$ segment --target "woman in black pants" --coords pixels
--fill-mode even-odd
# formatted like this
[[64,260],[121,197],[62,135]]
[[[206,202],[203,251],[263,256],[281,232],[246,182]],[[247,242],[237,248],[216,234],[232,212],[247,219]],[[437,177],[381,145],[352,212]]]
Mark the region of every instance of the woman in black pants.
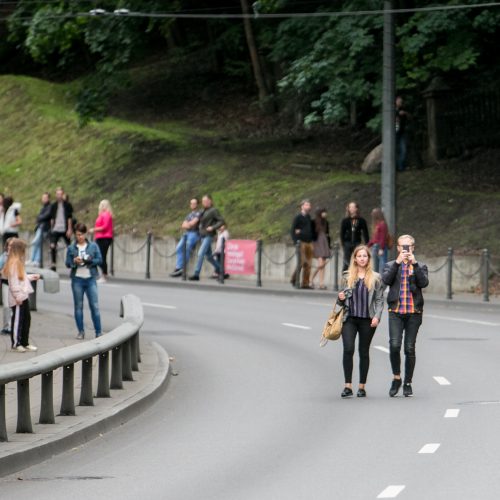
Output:
[[344,323],[342,330],[343,348],[343,364],[345,379],[345,387],[341,395],[342,399],[353,396],[352,384],[353,360],[356,336],[359,332],[359,363],[360,375],[358,397],[366,397],[365,387],[370,363],[369,354],[370,345],[383,311],[383,293],[384,287],[379,274],[373,271],[370,250],[366,245],[360,245],[353,252],[348,270],[344,273],[343,284],[343,290],[339,293],[338,304],[345,306]]

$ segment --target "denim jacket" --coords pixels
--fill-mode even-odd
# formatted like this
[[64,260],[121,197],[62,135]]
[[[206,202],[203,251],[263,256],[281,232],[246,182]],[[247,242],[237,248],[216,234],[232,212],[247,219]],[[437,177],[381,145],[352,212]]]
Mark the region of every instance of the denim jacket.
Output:
[[[86,253],[88,254],[90,262],[86,265],[90,270],[91,278],[96,279],[98,276],[98,271],[97,266],[102,263],[102,256],[99,248],[94,242],[90,242],[86,240],[87,245],[86,249]],[[75,277],[76,271],[79,266],[73,261],[78,255],[78,249],[76,243],[72,243],[67,249],[66,260],[66,267],[70,268],[71,272],[70,274],[71,278]]]

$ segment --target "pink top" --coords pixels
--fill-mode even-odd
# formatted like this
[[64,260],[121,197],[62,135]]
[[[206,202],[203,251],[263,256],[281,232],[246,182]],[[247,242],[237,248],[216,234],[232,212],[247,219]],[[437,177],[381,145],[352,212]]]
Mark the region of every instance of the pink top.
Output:
[[107,211],[102,211],[98,216],[95,223],[95,227],[101,227],[104,229],[101,231],[96,231],[94,237],[95,239],[106,238],[113,238],[113,219],[111,213]]
[[387,242],[388,232],[388,228],[385,222],[381,221],[376,225],[374,233],[371,240],[369,241],[368,246],[370,247],[375,244],[378,244],[380,249],[385,249]]
[[17,272],[11,272],[7,277],[9,285],[8,290],[9,288],[8,300],[9,306],[13,307],[25,301],[34,290],[30,282],[34,279],[34,275],[29,275],[25,274],[24,280],[20,280]]

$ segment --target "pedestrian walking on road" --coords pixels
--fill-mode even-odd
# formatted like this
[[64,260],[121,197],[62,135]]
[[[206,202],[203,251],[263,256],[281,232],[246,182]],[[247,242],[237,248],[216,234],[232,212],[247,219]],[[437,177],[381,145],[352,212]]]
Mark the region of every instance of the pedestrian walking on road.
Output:
[[189,261],[192,251],[200,239],[199,226],[201,212],[198,207],[199,203],[197,198],[192,198],[190,201],[190,213],[186,216],[181,225],[181,228],[184,232],[176,248],[176,263],[174,271],[169,275],[173,278],[182,276],[184,265],[184,245],[186,248],[186,260]]
[[343,365],[345,380],[345,387],[341,395],[342,399],[353,396],[352,383],[353,361],[356,337],[359,332],[358,350],[359,354],[359,385],[357,397],[366,397],[365,385],[367,380],[370,361],[369,353],[370,345],[382,315],[384,302],[383,294],[384,288],[380,275],[373,270],[370,250],[367,246],[361,245],[354,250],[348,271],[344,273],[342,289],[338,296],[338,304],[345,306],[344,322],[342,330],[343,350]]
[[214,268],[217,275],[220,273],[220,267],[218,263],[214,258],[212,252],[212,243],[217,231],[224,223],[224,221],[218,210],[213,205],[213,201],[211,195],[203,195],[202,202],[203,209],[200,216],[199,229],[201,240],[201,245],[198,254],[198,258],[193,275],[189,277],[189,280],[194,281],[199,281],[199,279],[204,259],[206,258]]
[[12,349],[17,352],[37,351],[37,347],[29,343],[29,338],[31,319],[29,300],[29,295],[34,292],[31,282],[40,279],[40,274],[27,274],[25,268],[26,248],[26,244],[23,240],[16,238],[12,238],[9,242],[9,246],[8,257],[2,272],[2,276],[8,280],[8,288],[9,290],[8,303],[12,310],[11,335]]
[[21,208],[21,203],[15,202],[11,196],[6,196],[3,201],[3,210],[4,214],[3,225],[3,246],[9,238],[17,238],[19,235],[19,229],[22,223],[21,214],[20,216]]
[[379,208],[374,208],[371,213],[372,221],[372,237],[368,243],[368,247],[372,249],[373,265],[375,272],[382,272],[387,261],[388,251],[388,239],[389,235],[388,228],[383,211]]
[[32,248],[30,260],[30,264],[36,267],[40,266],[42,262],[43,243],[49,234],[50,228],[51,213],[50,194],[46,192],[42,194],[41,200],[42,204],[36,221],[35,234],[31,244]]
[[340,230],[340,238],[344,254],[343,263],[343,271],[345,272],[349,267],[352,253],[356,247],[363,243],[368,245],[369,239],[369,233],[367,224],[365,219],[361,217],[359,206],[357,202],[352,201],[346,206],[346,217],[342,220]]
[[102,276],[96,281],[99,283],[105,283],[108,278],[108,272],[107,257],[108,251],[113,242],[113,236],[114,232],[113,225],[113,213],[110,202],[105,199],[99,203],[98,214],[94,227],[91,231],[94,235],[94,239],[101,253],[102,262],[100,265],[102,272]]
[[327,262],[330,257],[331,247],[331,243],[329,231],[329,224],[327,218],[327,212],[325,208],[316,209],[316,214],[314,222],[315,226],[316,239],[313,243],[313,255],[318,261],[317,267],[312,276],[310,284],[313,289],[315,286],[314,280],[319,274],[319,290],[326,290],[327,288],[324,283],[325,273],[325,269]]
[[418,331],[422,323],[422,319],[424,303],[422,289],[428,287],[428,269],[426,265],[418,262],[414,254],[415,244],[414,238],[408,234],[398,237],[397,249],[399,253],[397,259],[386,264],[382,274],[383,283],[390,287],[387,299],[389,307],[390,359],[394,378],[389,393],[391,397],[396,396],[402,384],[401,375],[401,349],[404,337],[405,371],[403,390],[404,397],[413,396],[412,383],[416,360],[416,352],[415,348]]
[[85,224],[81,223],[77,223],[75,227],[75,233],[76,241],[68,247],[66,258],[66,266],[72,270],[70,274],[74,305],[74,314],[76,325],[78,330],[77,339],[82,341],[85,336],[83,309],[84,295],[87,296],[96,337],[100,337],[102,333],[98,297],[98,292],[96,280],[98,276],[98,267],[103,262],[99,248],[96,243],[90,242],[87,238],[87,228]]
[[56,200],[51,206],[51,230],[50,237],[51,259],[51,269],[56,272],[57,250],[58,241],[62,238],[68,247],[70,243],[73,232],[73,208],[69,201],[65,200],[65,193],[61,186],[56,189]]
[[301,289],[311,289],[310,280],[310,276],[314,249],[313,244],[316,238],[316,233],[314,223],[310,216],[312,207],[310,201],[306,199],[300,203],[301,212],[293,218],[291,230],[291,236],[295,245],[300,244],[300,267],[296,268],[293,273],[290,282],[294,287],[299,276],[302,270]]

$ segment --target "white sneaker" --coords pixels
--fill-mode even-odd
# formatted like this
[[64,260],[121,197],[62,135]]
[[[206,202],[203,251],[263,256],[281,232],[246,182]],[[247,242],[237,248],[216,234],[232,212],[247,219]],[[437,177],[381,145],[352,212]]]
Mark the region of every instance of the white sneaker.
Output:
[[28,344],[30,345],[25,346],[25,350],[27,351],[31,351],[34,352],[38,350],[39,349],[35,346]]
[[26,352],[26,350],[23,346],[19,345],[20,346],[14,347],[12,349],[13,351],[22,353]]

